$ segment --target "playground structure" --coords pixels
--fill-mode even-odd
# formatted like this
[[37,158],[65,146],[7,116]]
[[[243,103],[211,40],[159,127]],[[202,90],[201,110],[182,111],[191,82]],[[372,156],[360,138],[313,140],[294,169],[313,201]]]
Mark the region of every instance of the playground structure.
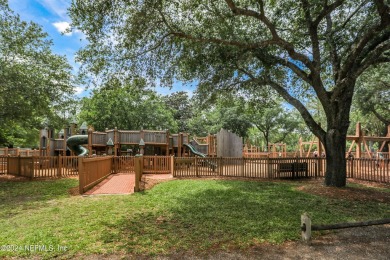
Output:
[[207,154],[209,157],[213,157],[217,156],[216,146],[217,144],[217,140],[216,135],[209,134],[205,137],[198,137],[194,136],[190,143],[195,149],[203,154]]
[[[114,155],[116,156],[127,155],[131,156],[141,152],[145,155],[173,155],[179,157],[187,157],[195,154],[186,145],[191,144],[196,152],[203,154],[208,157],[230,157],[261,158],[266,157],[273,158],[284,157],[325,157],[325,151],[324,147],[315,136],[311,141],[305,142],[300,138],[297,152],[291,153],[286,151],[286,144],[282,143],[269,143],[267,151],[263,151],[259,147],[253,146],[248,143],[243,146],[241,138],[232,133],[222,129],[219,133],[202,137],[193,137],[191,140],[188,133],[171,134],[166,130],[129,130],[107,129],[103,132],[94,131],[84,123],[78,128],[75,123],[60,131],[56,136],[53,130],[45,128],[40,131],[40,137],[39,150],[23,149],[0,148],[0,156],[67,156],[72,155],[71,151],[67,148],[67,141],[69,138],[79,134],[87,136],[87,142],[82,146],[89,152],[83,154],[94,155]],[[386,137],[366,136],[362,130],[360,123],[357,123],[355,135],[347,135],[348,144],[346,157],[361,158],[390,158],[388,150],[390,150],[390,124],[388,127],[388,133]]]
[[44,129],[40,131],[40,143],[39,156],[62,156],[77,155],[111,155],[118,156],[125,155],[132,156],[137,154],[150,155],[173,155],[179,157],[188,157],[192,155],[200,156],[203,155],[209,157],[222,156],[239,157],[242,153],[242,139],[236,135],[228,131],[222,129],[217,134],[204,137],[194,137],[191,141],[188,133],[170,134],[168,130],[129,130],[107,129],[103,132],[95,131],[85,123],[83,123],[78,130],[77,125],[73,124],[58,133],[58,138],[54,138],[54,131],[49,129]]
[[26,156],[24,157],[33,156],[39,156],[39,150],[32,149],[28,148],[9,148],[5,147],[7,148],[0,148],[0,156]]
[[[282,143],[269,143],[266,151],[262,148],[246,143],[243,148],[243,158],[274,158],[281,157],[285,158],[290,157],[325,157],[325,150],[324,145],[320,142],[318,138],[314,136],[311,141],[303,141],[303,139],[299,137],[298,148],[295,152],[286,152],[286,144]],[[357,122],[355,135],[348,135],[346,140],[350,143],[345,157],[362,158],[368,158],[372,159],[377,158],[390,158],[390,124],[388,127],[387,136],[383,137],[371,136],[366,136],[361,128],[361,124]],[[373,148],[375,141],[377,144],[377,149]],[[387,152],[384,151],[387,144]]]
[[[167,130],[160,131],[156,130],[129,130],[107,129],[103,132],[93,131],[91,127],[88,130],[84,122],[77,132],[75,125],[65,129],[59,133],[59,138],[53,138],[53,131],[47,129],[41,130],[40,139],[40,156],[70,155],[70,151],[67,149],[67,145],[71,150],[78,149],[86,149],[75,153],[83,155],[112,155],[116,156],[125,155],[133,155],[140,153],[147,155],[172,155],[183,156],[187,153],[184,144],[188,144],[189,138],[189,134],[183,133],[170,135]],[[79,131],[80,135],[77,135]]]
[[315,135],[311,141],[303,141],[301,137],[299,139],[299,149],[297,153],[295,154],[298,155],[299,153],[299,157],[312,157],[310,156],[317,157],[325,157],[325,150],[323,145]]
[[[356,125],[355,135],[347,135],[347,141],[351,142],[348,149],[346,153],[346,158],[366,158],[370,159],[381,158],[390,158],[390,124],[388,127],[387,134],[385,137],[371,136],[367,136],[362,130],[361,123],[358,122]],[[311,141],[307,142],[303,142],[300,137],[299,144],[299,157],[314,157],[318,156],[325,157],[325,150],[323,145],[318,138],[314,137]],[[377,149],[373,148],[373,143],[378,142]],[[384,151],[387,143],[387,152]]]
[[289,155],[286,150],[286,144],[284,143],[270,143],[269,142],[267,151],[264,151],[264,147],[263,149],[259,147],[246,143],[243,149],[243,157],[246,158],[276,158],[281,157],[285,158]]
[[[355,158],[385,158],[390,159],[390,124],[387,128],[387,135],[384,137],[370,136],[366,136],[362,130],[360,122],[356,126],[356,131],[354,136],[347,136],[347,140],[352,142],[347,152],[347,158],[350,153]],[[374,142],[378,142],[378,147],[377,151],[374,151],[374,148],[371,147]],[[384,151],[387,143],[387,152]]]

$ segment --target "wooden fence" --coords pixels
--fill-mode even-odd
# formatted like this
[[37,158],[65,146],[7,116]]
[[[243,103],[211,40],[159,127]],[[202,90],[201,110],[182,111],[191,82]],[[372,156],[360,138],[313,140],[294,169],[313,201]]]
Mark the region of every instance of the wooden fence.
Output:
[[165,174],[172,173],[173,168],[172,167],[172,160],[174,160],[174,157],[170,156],[143,156],[143,162],[142,166],[143,170],[143,174],[149,174],[147,173],[156,174]]
[[[175,158],[173,175],[176,177],[212,177],[214,176],[227,177],[259,178],[264,179],[274,179],[288,177],[324,177],[326,169],[326,158],[317,157],[303,158],[200,158],[196,157],[192,158]],[[370,181],[390,183],[390,159],[353,159],[347,161],[347,178],[351,178]]]
[[324,159],[316,158],[176,158],[174,174],[175,177],[194,177],[211,176],[234,177],[255,178],[270,179],[288,177],[297,177],[301,176],[310,177],[319,177],[324,175],[325,161]]
[[348,177],[361,180],[373,181],[377,182],[390,183],[390,159],[376,159],[360,158],[358,159],[353,159],[347,160],[347,167]]
[[78,157],[79,171],[79,190],[80,194],[82,194],[103,180],[110,175],[113,171],[113,156],[105,156],[103,157],[93,157],[89,158],[85,157]]
[[[143,174],[163,174],[171,173],[175,177],[192,177],[213,176],[254,178],[271,179],[287,177],[323,177],[326,170],[326,159],[320,157],[316,158],[312,157],[308,158],[228,158],[212,157],[208,158],[190,157],[154,156],[143,156],[142,165],[142,170]],[[78,175],[78,169],[79,157],[22,157],[0,157],[0,174],[12,174],[31,178],[50,177],[62,177]],[[347,178],[351,178],[370,181],[390,183],[390,159],[355,159],[347,160]],[[112,172],[134,173],[134,157],[128,156],[110,156],[111,160]]]
[[62,177],[65,177],[74,175],[78,175],[78,156],[69,156],[65,157],[59,156],[52,156],[36,157],[8,156],[6,157],[0,157],[0,174],[7,174],[32,178]]
[[115,172],[128,173],[133,173],[135,169],[134,158],[134,156],[115,156],[117,157],[113,157],[114,169]]
[[8,157],[9,156],[0,156],[0,176],[1,174],[5,174],[7,173]]

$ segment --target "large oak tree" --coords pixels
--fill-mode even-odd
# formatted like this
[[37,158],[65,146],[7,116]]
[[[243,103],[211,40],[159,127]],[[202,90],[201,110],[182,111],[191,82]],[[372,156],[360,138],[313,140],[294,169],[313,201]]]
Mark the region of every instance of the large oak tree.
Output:
[[[288,102],[298,110],[309,128],[325,144],[327,160],[325,184],[332,186],[346,186],[345,152],[346,136],[349,125],[349,115],[356,82],[360,75],[373,65],[389,62],[390,11],[389,2],[385,0],[223,0],[211,1],[207,0],[181,1],[177,0],[111,1],[92,1],[74,0],[70,11],[74,27],[81,29],[87,36],[90,43],[80,54],[80,59],[86,64],[86,68],[102,75],[113,72],[121,72],[125,75],[136,73],[151,78],[188,80],[197,79],[203,90],[225,89],[233,91],[237,89],[269,86],[273,88]],[[326,115],[327,125],[323,126],[317,123],[305,105],[306,95],[316,95]]]
[[[31,139],[27,133],[33,131],[34,128],[39,129],[48,118],[54,118],[61,107],[68,102],[73,92],[71,68],[65,57],[54,54],[51,49],[52,42],[38,24],[23,21],[8,6],[6,0],[0,0],[0,145],[13,145],[16,139],[18,145],[23,144],[23,138]],[[39,134],[36,129],[36,140]]]

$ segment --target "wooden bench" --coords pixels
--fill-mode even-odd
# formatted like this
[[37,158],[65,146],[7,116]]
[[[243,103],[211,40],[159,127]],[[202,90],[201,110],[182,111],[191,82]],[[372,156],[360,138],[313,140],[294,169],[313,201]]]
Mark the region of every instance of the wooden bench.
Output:
[[308,163],[306,162],[302,162],[304,163],[279,163],[277,169],[277,171],[279,178],[281,173],[291,173],[291,175],[293,179],[299,176],[299,173],[304,173],[306,178],[308,177]]

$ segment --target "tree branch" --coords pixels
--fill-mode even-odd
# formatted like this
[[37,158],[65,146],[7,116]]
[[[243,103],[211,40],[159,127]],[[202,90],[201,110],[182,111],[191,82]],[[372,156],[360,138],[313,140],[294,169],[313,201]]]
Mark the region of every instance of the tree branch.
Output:
[[299,61],[303,63],[308,68],[313,72],[315,68],[311,60],[307,56],[297,52],[294,47],[291,43],[281,38],[278,34],[274,25],[265,15],[264,9],[264,5],[263,1],[258,1],[260,6],[260,13],[255,11],[241,8],[238,8],[232,0],[225,0],[228,6],[231,10],[234,15],[240,15],[245,16],[252,17],[258,20],[264,24],[268,29],[272,35],[272,39],[268,41],[271,43],[269,45],[273,44],[287,51],[291,58]]
[[267,61],[271,60],[276,63],[286,67],[292,70],[295,74],[306,82],[312,86],[313,82],[309,75],[297,65],[285,59],[266,53],[259,51],[255,52],[254,53],[255,57],[256,57],[261,61]]
[[370,52],[370,53],[362,62],[359,67],[356,71],[356,75],[359,76],[368,68],[372,65],[387,62],[389,62],[390,58],[390,57],[385,57],[380,55],[389,50],[390,50],[390,42],[387,43],[384,43],[380,45],[376,46],[376,48]]
[[383,124],[388,125],[390,124],[390,119],[386,118],[380,114],[375,110],[375,107],[372,111],[372,112]]
[[312,17],[310,11],[310,6],[307,0],[301,0],[302,5],[304,14],[305,16],[306,22],[310,37],[312,45],[313,59],[315,62],[316,69],[318,70],[321,64],[320,51],[318,35],[317,31],[318,27],[318,24],[314,23],[313,24]]
[[271,86],[289,103],[295,107],[299,112],[303,118],[309,128],[315,135],[321,139],[321,141],[325,141],[325,135],[326,133],[315,121],[304,105],[297,99],[291,96],[287,91],[287,90],[275,82],[269,80],[268,83]]
[[314,23],[316,26],[317,27],[320,22],[329,14],[334,11],[337,7],[341,6],[345,1],[346,0],[338,0],[336,1],[330,5],[327,5],[326,2],[324,8],[321,12],[317,17],[314,22]]
[[327,23],[326,34],[325,32],[327,42],[328,42],[330,50],[330,57],[333,69],[333,79],[336,84],[337,84],[338,72],[339,74],[340,68],[340,59],[337,52],[337,47],[335,42],[333,38],[332,37],[332,30],[333,24],[330,13],[326,17]]
[[326,133],[321,127],[319,124],[317,124],[307,109],[300,101],[289,94],[287,90],[277,83],[268,78],[263,79],[259,79],[249,72],[244,70],[241,70],[244,72],[252,79],[260,85],[268,85],[275,89],[278,93],[281,96],[290,104],[294,106],[297,109],[312,132],[324,142]]
[[374,2],[377,8],[377,11],[379,15],[381,18],[382,23],[389,23],[390,17],[390,6],[386,4],[385,3],[383,0],[374,0]]
[[[338,77],[338,81],[340,81],[348,75],[352,75],[351,70],[357,70],[358,68],[357,64],[361,62],[361,58],[360,60],[359,57],[364,57],[361,52],[364,52],[367,45],[370,50],[369,44],[372,43],[371,46],[379,45],[382,42],[388,40],[388,37],[374,37],[377,35],[381,35],[379,33],[389,28],[390,23],[390,18],[382,18],[380,23],[375,25],[370,28],[366,29],[366,33],[361,37],[356,39],[352,46],[356,46],[351,52],[348,56],[345,62],[343,67],[340,72]],[[382,16],[390,17],[390,13]],[[377,0],[375,1],[383,3],[383,1]],[[389,31],[388,32],[384,35],[388,35]],[[380,13],[382,11],[378,11],[379,15]],[[382,39],[379,42],[378,39]]]
[[197,37],[181,32],[171,32],[170,34],[179,38],[187,39],[198,42],[207,43],[213,43],[220,44],[228,46],[234,46],[247,49],[252,49],[263,48],[272,45],[275,41],[271,40],[267,41],[261,41],[263,42],[249,44],[238,41],[231,41],[215,38],[207,38]]

